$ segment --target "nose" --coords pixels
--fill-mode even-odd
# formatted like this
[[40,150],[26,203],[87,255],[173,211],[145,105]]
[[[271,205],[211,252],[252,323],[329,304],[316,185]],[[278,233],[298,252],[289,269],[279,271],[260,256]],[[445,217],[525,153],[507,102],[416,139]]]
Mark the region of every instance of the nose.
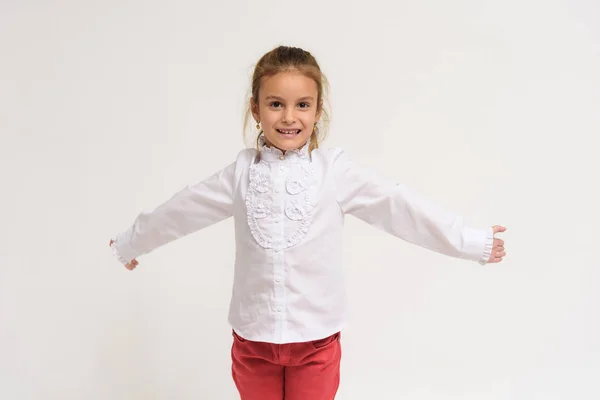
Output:
[[287,108],[284,112],[282,122],[290,124],[291,123],[295,122],[294,108]]

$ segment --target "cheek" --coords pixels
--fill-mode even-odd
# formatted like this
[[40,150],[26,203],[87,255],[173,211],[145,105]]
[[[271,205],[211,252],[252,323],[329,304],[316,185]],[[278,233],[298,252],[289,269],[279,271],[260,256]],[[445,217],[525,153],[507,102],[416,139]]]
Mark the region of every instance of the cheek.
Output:
[[263,122],[267,125],[271,125],[275,124],[278,120],[278,115],[276,114],[278,113],[266,111],[268,112],[263,113]]
[[301,118],[302,121],[304,125],[308,127],[312,127],[316,121],[316,119],[315,115],[311,115],[313,114],[309,115],[306,115]]

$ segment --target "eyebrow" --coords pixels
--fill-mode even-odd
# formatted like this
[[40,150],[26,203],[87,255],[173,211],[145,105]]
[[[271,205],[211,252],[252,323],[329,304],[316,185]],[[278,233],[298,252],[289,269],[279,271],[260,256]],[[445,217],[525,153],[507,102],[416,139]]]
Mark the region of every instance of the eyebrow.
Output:
[[[272,95],[270,95],[266,97],[266,100],[285,100],[281,97]],[[315,99],[311,96],[305,96],[301,98],[296,101],[304,101],[309,100],[313,101]]]

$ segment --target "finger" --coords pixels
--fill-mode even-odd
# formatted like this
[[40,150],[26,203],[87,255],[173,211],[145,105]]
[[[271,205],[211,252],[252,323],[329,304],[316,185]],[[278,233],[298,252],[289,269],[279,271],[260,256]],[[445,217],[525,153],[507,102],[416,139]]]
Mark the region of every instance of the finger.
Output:
[[497,258],[501,258],[505,256],[506,256],[506,252],[502,251],[503,252],[498,252],[494,254],[494,257]]
[[494,238],[493,245],[494,246],[504,246],[504,240],[498,238]]
[[496,225],[494,225],[493,228],[493,233],[495,234],[497,233],[506,231],[506,228],[502,226]]
[[111,239],[109,243],[109,246],[113,246],[112,245],[114,242],[115,241]]

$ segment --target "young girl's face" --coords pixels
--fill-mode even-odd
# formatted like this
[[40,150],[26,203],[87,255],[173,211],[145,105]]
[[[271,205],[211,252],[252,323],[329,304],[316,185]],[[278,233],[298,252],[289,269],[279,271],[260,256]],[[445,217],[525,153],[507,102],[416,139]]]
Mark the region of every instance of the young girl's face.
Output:
[[313,127],[320,117],[320,108],[317,102],[318,91],[316,81],[296,71],[286,72],[263,78],[260,86],[258,104],[253,101],[252,106],[253,115],[256,121],[260,122],[267,144],[283,151],[293,150],[301,147],[307,143],[313,131]]

